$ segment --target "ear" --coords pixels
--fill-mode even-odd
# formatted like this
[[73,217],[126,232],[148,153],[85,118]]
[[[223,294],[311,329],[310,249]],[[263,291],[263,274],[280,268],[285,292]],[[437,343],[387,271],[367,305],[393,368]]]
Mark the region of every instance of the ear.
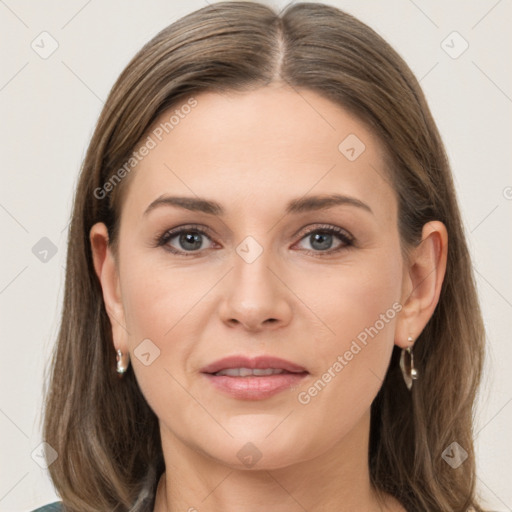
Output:
[[89,235],[95,272],[100,282],[107,313],[109,317],[112,328],[112,334],[114,345],[116,350],[120,349],[124,353],[128,352],[127,333],[124,310],[121,298],[121,294],[117,264],[109,242],[108,230],[104,223],[96,223],[91,229]]
[[402,307],[397,320],[395,335],[395,343],[402,348],[406,348],[412,345],[424,328],[433,314],[438,302],[446,269],[448,241],[448,235],[445,225],[438,221],[433,221],[424,225],[422,232],[422,240],[419,245],[412,250],[404,268],[401,303]]

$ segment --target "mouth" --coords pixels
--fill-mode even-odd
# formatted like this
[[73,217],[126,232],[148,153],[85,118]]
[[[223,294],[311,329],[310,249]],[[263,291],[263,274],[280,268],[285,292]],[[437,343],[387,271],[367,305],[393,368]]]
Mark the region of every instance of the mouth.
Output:
[[213,375],[218,376],[226,375],[232,377],[243,377],[256,376],[275,375],[284,373],[286,371],[280,368],[276,368],[256,369],[247,368],[241,367],[243,368],[234,368],[224,369],[214,373]]
[[201,369],[201,373],[206,377],[209,383],[213,385],[215,389],[236,399],[251,400],[262,400],[268,398],[288,389],[292,389],[298,386],[301,380],[310,374],[304,367],[283,359],[265,356],[250,358],[243,356],[232,356],[214,362]]

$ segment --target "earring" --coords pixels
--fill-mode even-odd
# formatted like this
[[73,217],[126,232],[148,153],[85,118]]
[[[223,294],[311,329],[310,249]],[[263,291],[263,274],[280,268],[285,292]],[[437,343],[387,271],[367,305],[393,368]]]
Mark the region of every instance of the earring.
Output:
[[[412,349],[412,346],[402,349],[400,360],[400,366],[404,380],[404,381],[409,391],[412,389],[413,380],[417,380],[418,376],[418,372],[414,366],[414,361]],[[409,343],[413,342],[413,338],[409,336],[408,341]]]
[[129,364],[129,354],[124,354],[120,351],[122,350],[117,350],[117,355],[116,359],[117,361],[117,365],[116,370],[120,377],[122,377],[125,372],[127,371]]

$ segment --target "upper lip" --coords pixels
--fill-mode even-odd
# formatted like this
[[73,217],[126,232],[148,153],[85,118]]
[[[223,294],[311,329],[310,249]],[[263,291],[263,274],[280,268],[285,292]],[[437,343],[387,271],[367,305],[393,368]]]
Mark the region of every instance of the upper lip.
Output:
[[241,355],[235,355],[233,356],[225,357],[207,365],[200,370],[203,373],[213,374],[222,370],[237,368],[262,369],[274,368],[275,369],[281,369],[293,373],[297,373],[308,372],[305,368],[289,361],[280,358],[269,356],[260,356],[252,358]]

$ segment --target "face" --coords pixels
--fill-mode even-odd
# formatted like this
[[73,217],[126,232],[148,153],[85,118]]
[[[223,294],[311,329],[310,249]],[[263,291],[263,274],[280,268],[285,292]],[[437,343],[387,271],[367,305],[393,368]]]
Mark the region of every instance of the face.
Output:
[[[246,461],[258,459],[257,468],[276,468],[313,459],[341,445],[366,418],[388,367],[402,301],[404,269],[397,225],[397,200],[387,179],[383,151],[376,137],[346,110],[313,92],[273,86],[246,93],[203,93],[195,96],[196,104],[169,129],[149,133],[155,142],[132,173],[122,208],[115,268],[117,306],[109,309],[126,329],[113,328],[116,347],[129,352],[138,383],[149,404],[159,418],[164,443],[178,444],[234,467],[251,467]],[[170,118],[172,111],[157,121],[155,130]]]

